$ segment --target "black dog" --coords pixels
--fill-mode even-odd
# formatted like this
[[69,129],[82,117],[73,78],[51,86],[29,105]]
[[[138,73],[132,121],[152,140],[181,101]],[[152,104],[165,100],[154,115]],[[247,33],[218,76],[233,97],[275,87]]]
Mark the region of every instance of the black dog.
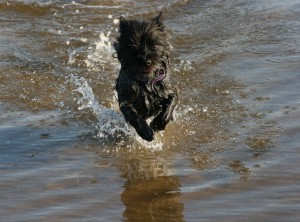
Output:
[[[173,112],[178,100],[177,92],[177,88],[170,83],[170,77],[173,72],[170,65],[169,56],[171,50],[171,46],[169,42],[170,37],[161,20],[162,12],[156,17],[150,21],[127,20],[120,18],[120,35],[114,45],[117,55],[117,57],[121,64],[121,69],[118,77],[116,81],[116,88],[120,109],[124,116],[126,121],[133,126],[138,134],[145,140],[150,141],[154,139],[154,131],[164,130],[169,121],[173,119]],[[154,117],[149,126],[145,120],[151,117]]]

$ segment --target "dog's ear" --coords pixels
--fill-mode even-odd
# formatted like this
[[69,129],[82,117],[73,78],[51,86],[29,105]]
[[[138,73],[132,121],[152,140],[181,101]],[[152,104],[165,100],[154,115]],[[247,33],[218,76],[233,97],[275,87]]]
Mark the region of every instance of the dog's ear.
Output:
[[126,21],[124,20],[126,20],[124,16],[122,16],[124,15],[120,16],[119,20],[120,24],[124,22]]
[[161,11],[158,16],[152,19],[153,22],[158,25],[162,26],[163,25],[162,18],[162,11]]
[[119,20],[120,21],[119,24],[120,31],[121,33],[124,29],[125,31],[128,25],[128,22],[122,15]]

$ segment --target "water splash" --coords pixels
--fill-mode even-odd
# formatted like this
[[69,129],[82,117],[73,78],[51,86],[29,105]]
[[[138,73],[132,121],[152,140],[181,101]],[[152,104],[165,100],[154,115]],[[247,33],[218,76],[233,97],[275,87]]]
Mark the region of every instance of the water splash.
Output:
[[127,144],[127,147],[134,148],[139,148],[141,147],[153,150],[162,150],[163,146],[163,141],[162,143],[163,136],[163,132],[156,133],[154,141],[148,142],[139,137],[133,128],[126,123],[122,114],[113,109],[107,108],[98,103],[96,99],[92,89],[85,78],[79,77],[75,74],[71,74],[69,80],[78,87],[73,91],[79,92],[82,96],[78,100],[78,109],[81,110],[86,109],[90,109],[95,115],[98,121],[97,128],[98,132],[97,133],[96,138],[101,139],[112,139],[110,138],[118,139],[122,139],[118,145],[121,146],[126,145],[125,138],[128,137],[132,139],[133,143],[131,144]]
[[110,36],[113,32],[109,31],[105,34],[106,33],[100,33],[99,36],[99,40],[93,43],[88,49],[89,50],[87,58],[84,61],[88,70],[93,71],[99,71],[108,66],[112,66],[112,69],[118,68],[119,64],[117,60],[113,58],[114,49],[111,42]]
[[97,137],[102,139],[108,138],[112,136],[130,135],[132,134],[130,129],[121,114],[115,110],[107,108],[99,104],[95,97],[92,89],[85,78],[76,76],[75,74],[70,75],[70,79],[78,88],[74,90],[80,93],[83,96],[78,100],[79,110],[88,109],[92,110],[98,120],[98,132]]
[[145,148],[153,150],[162,150],[163,148],[163,141],[162,143],[163,136],[163,132],[158,132],[160,133],[156,133],[155,136],[154,140],[150,142],[148,142],[144,140],[140,137],[139,137],[137,133],[135,133],[135,141],[138,143],[135,145],[140,146],[145,147]]

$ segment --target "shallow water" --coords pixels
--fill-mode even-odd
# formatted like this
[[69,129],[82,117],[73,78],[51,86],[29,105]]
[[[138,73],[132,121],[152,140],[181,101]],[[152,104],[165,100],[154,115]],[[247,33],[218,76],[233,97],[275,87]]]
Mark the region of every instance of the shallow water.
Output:
[[[124,0],[104,1],[15,0],[11,1],[0,1],[0,194],[0,221],[245,221],[299,221],[300,199],[300,137],[299,133],[300,101],[300,0],[281,1],[277,0],[249,1],[210,0],[128,1]],[[116,36],[119,16],[146,18],[154,17],[161,9],[164,13],[165,23],[172,32],[174,49],[172,61],[175,69],[174,79],[178,84],[180,92],[180,103],[176,113],[176,121],[169,124],[165,132],[157,135],[153,143],[142,142],[126,124],[117,107],[114,92],[114,81],[120,68],[117,60],[112,57],[113,51],[112,44]]]

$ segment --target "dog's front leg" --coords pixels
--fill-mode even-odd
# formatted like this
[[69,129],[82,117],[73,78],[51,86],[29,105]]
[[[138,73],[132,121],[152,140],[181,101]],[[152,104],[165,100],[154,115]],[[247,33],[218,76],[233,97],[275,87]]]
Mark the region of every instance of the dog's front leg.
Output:
[[161,113],[153,119],[153,120],[150,124],[151,128],[155,130],[155,131],[159,131],[164,130],[169,121],[173,119],[173,112],[176,106],[178,101],[178,97],[177,94],[170,94],[164,103],[162,109]]
[[121,103],[120,105],[120,109],[124,116],[126,121],[135,128],[136,131],[144,140],[151,141],[154,139],[154,133],[152,128],[150,128],[145,119],[141,118],[140,116],[131,104],[127,103]]

